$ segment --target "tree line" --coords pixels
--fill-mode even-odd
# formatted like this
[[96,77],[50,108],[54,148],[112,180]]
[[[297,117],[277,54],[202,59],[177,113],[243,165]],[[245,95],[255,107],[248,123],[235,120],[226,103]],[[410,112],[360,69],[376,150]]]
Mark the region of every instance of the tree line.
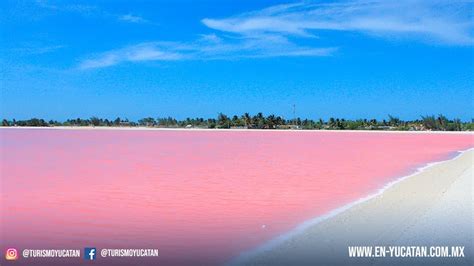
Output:
[[158,118],[148,117],[133,121],[119,117],[115,119],[106,119],[95,117],[85,119],[79,118],[62,121],[51,120],[47,121],[43,119],[35,118],[24,120],[12,120],[2,119],[2,127],[53,127],[57,126],[86,127],[145,127],[168,128],[218,128],[225,129],[234,128],[257,129],[302,129],[311,130],[317,129],[346,130],[410,130],[417,131],[422,130],[445,131],[470,131],[474,129],[474,118],[469,122],[464,122],[459,119],[449,119],[443,115],[433,116],[422,116],[418,119],[409,121],[404,121],[397,117],[390,115],[385,119],[380,120],[374,119],[359,119],[353,120],[341,118],[329,118],[328,120],[316,119],[318,120],[297,118],[293,119],[286,119],[280,116],[272,115],[265,116],[261,113],[252,116],[248,113],[238,116],[228,116],[220,112],[216,118],[188,118],[181,120],[172,117]]

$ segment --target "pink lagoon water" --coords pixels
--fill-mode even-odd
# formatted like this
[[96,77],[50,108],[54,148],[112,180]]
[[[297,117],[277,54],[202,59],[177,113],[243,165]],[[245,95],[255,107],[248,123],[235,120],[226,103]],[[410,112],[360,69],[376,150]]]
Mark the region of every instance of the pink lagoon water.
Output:
[[[108,248],[158,248],[159,258],[127,260],[116,258],[98,258],[95,264],[118,264],[123,263],[172,265],[177,264],[223,264],[244,251],[255,247],[293,228],[305,220],[313,218],[372,193],[396,178],[413,172],[416,168],[429,162],[449,159],[458,151],[474,147],[472,134],[409,134],[395,133],[300,131],[175,131],[0,129],[1,225],[1,246],[3,250],[9,247],[20,249],[31,248],[76,248],[81,250],[85,247]],[[21,259],[13,263],[19,265],[54,264],[46,259],[28,260]],[[85,263],[82,258],[65,260],[61,263]]]

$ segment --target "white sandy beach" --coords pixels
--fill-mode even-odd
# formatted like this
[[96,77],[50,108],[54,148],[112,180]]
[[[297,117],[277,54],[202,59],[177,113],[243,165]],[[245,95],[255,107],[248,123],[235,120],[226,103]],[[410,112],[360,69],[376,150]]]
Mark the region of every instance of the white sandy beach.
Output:
[[[470,149],[454,159],[430,166],[420,172],[392,185],[379,195],[355,205],[332,217],[315,224],[275,244],[267,243],[271,249],[260,247],[257,251],[246,254],[234,262],[238,264],[251,265],[401,265],[409,265],[473,265],[474,248],[473,241],[474,223],[473,180],[474,150]],[[465,258],[349,258],[348,245],[369,246],[465,246]]]

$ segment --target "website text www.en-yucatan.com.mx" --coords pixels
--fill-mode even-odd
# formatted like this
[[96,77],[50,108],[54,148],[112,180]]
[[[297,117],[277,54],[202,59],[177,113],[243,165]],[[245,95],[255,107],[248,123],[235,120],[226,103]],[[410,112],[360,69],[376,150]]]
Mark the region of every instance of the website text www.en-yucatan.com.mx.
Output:
[[348,253],[349,257],[360,258],[377,258],[390,257],[401,258],[405,257],[412,258],[433,258],[450,257],[454,258],[461,257],[465,257],[464,250],[464,246],[348,246]]

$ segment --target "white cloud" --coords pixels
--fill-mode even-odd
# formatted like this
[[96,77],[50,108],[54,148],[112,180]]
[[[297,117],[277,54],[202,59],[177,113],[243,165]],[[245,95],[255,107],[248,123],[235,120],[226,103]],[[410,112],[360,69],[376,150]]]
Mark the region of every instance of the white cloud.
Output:
[[54,11],[59,12],[70,12],[77,13],[85,15],[90,15],[90,14],[98,12],[99,10],[96,6],[77,4],[53,4],[49,2],[51,1],[45,0],[37,0],[36,3],[39,6],[45,9]]
[[21,53],[19,54],[26,55],[38,55],[43,54],[50,53],[63,48],[66,46],[62,45],[42,46],[36,45],[25,45],[27,46],[19,47],[11,49],[11,51]]
[[119,20],[132,23],[148,23],[149,21],[139,16],[134,15],[130,14],[125,14],[127,15],[122,15],[118,17]]
[[150,21],[142,17],[136,15],[130,14],[121,14],[111,13],[107,11],[103,10],[97,6],[78,4],[73,4],[66,1],[64,3],[58,2],[53,3],[48,0],[36,0],[36,4],[40,7],[46,10],[52,11],[51,14],[56,14],[60,12],[75,13],[85,17],[95,17],[100,18],[111,19],[129,23],[142,23],[155,24]]
[[168,61],[181,60],[185,55],[179,52],[179,48],[175,51],[171,48],[172,44],[170,43],[142,43],[137,45],[126,47],[121,49],[113,50],[90,57],[80,62],[79,67],[81,69],[101,68],[115,65],[120,63],[129,62],[152,61]]
[[313,36],[322,30],[343,31],[353,31],[389,37],[392,36],[424,39],[434,42],[457,45],[468,45],[474,43],[473,31],[474,25],[472,14],[473,2],[460,0],[444,1],[412,1],[402,0],[394,1],[372,0],[361,0],[357,1],[344,1],[329,3],[322,3],[304,2],[286,5],[279,5],[261,10],[250,12],[227,18],[215,19],[206,18],[201,21],[209,28],[221,31],[245,36],[265,33],[280,34],[290,36]]
[[101,68],[111,66],[121,62],[123,59],[121,60],[119,56],[111,52],[109,52],[97,57],[88,59],[85,60],[80,63],[79,68],[82,69]]
[[87,69],[102,68],[128,62],[163,61],[192,60],[226,60],[242,58],[282,57],[313,56],[328,56],[335,52],[337,48],[323,48],[301,47],[278,37],[273,37],[267,36],[266,39],[259,38],[255,39],[233,40],[228,40],[222,41],[218,36],[206,36],[194,42],[187,43],[167,42],[154,42],[142,43],[120,49],[109,51],[88,57],[80,62],[78,68],[81,69]]
[[222,41],[219,39],[207,39],[208,35],[206,38],[188,43],[164,43],[160,42],[150,43],[142,43],[120,49],[109,51],[88,57],[79,63],[79,69],[87,69],[102,68],[128,62],[163,61],[194,60],[233,60],[243,58],[293,57],[308,57],[329,56],[338,50],[336,47],[315,48],[297,45],[275,36],[268,36],[251,39],[226,39]]
[[[457,45],[470,45],[474,44],[472,13],[473,1],[463,0],[444,1],[438,0],[427,1],[407,0],[388,1],[378,0],[353,0],[328,3],[304,2],[274,6],[225,18],[205,18],[201,22],[214,32],[200,35],[196,40],[188,42],[149,42],[105,52],[88,58],[80,62],[80,69],[101,68],[127,62],[193,60],[229,60],[242,58],[330,56],[337,51],[338,47],[317,47],[318,37],[324,31],[348,31],[386,38],[399,38],[418,39],[429,43]],[[130,22],[141,22],[142,18],[131,15],[125,15],[120,18]]]
[[216,43],[221,43],[223,41],[220,37],[213,33],[214,34],[205,34],[201,35],[201,39],[199,39],[203,42]]

